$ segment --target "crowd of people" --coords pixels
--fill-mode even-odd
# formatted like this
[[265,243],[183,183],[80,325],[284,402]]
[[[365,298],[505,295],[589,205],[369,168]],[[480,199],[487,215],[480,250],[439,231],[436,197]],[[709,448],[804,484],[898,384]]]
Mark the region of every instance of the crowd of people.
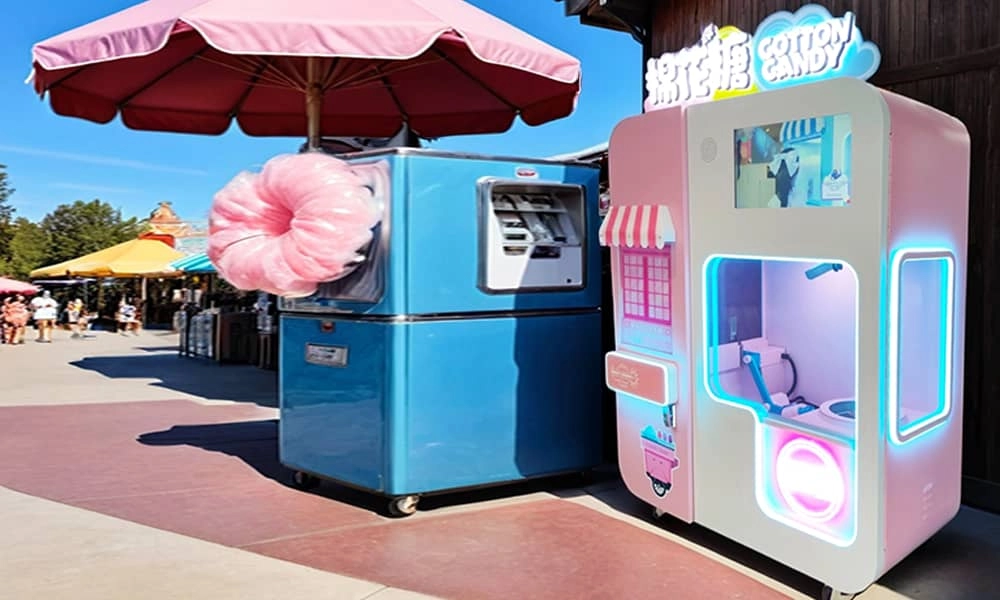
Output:
[[[23,294],[12,295],[4,299],[0,316],[0,342],[9,345],[19,345],[24,343],[29,324],[33,322],[37,333],[36,341],[42,343],[51,343],[53,331],[59,319],[59,303],[52,297],[50,292],[46,290],[28,302]],[[69,326],[73,338],[79,338],[88,325],[88,316],[81,299],[75,299],[67,304],[65,321]]]
[[[11,345],[24,345],[27,330],[32,323],[37,331],[36,341],[40,343],[51,343],[54,329],[62,323],[70,331],[72,340],[82,338],[90,326],[94,316],[89,313],[83,301],[79,298],[69,301],[61,314],[59,304],[47,289],[28,301],[23,294],[15,294],[5,298],[0,309],[0,344]],[[136,304],[128,298],[121,298],[115,314],[116,329],[120,335],[139,334],[141,322]]]
[[23,344],[27,327],[33,320],[38,331],[38,342],[51,342],[51,333],[58,315],[58,304],[51,296],[49,292],[45,291],[28,302],[23,294],[17,294],[4,299],[0,316],[0,328],[2,332],[0,339],[4,344],[13,345]]

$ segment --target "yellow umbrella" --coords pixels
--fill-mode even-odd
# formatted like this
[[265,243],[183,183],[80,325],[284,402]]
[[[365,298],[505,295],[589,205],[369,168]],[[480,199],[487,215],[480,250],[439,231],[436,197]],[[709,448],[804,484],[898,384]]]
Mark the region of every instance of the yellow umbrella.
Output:
[[137,277],[178,276],[182,274],[171,267],[171,263],[186,255],[155,239],[134,239],[75,259],[33,270],[30,274],[30,278],[69,276],[92,277]]

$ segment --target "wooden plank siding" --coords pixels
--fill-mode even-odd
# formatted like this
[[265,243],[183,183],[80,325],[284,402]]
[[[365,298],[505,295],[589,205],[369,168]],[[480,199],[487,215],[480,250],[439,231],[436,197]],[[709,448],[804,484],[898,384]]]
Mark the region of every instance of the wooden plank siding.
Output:
[[[956,116],[966,124],[972,138],[972,159],[967,304],[963,473],[967,478],[966,490],[977,489],[976,498],[966,497],[967,502],[1000,511],[1000,209],[996,208],[1000,198],[1000,0],[832,0],[822,3],[836,16],[849,10],[855,13],[860,31],[882,49],[882,64],[872,83],[911,97]],[[773,0],[653,0],[651,35],[643,56],[655,56],[696,43],[705,25],[735,25],[750,34],[767,15],[780,10],[794,10],[809,2]]]

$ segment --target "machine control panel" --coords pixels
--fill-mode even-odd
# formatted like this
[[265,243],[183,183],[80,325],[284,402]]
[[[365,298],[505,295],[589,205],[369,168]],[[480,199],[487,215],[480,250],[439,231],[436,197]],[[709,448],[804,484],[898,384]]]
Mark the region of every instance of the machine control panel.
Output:
[[481,226],[480,287],[490,293],[536,290],[580,289],[583,285],[584,261],[585,192],[582,186],[537,182],[489,180],[481,182],[480,204]]

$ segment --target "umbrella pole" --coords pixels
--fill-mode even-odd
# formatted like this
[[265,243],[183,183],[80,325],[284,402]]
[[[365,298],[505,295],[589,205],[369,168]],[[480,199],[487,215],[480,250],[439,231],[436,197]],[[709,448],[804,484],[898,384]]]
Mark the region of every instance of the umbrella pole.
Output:
[[140,302],[141,310],[139,316],[141,325],[145,328],[148,324],[146,320],[147,313],[147,309],[148,277],[141,277],[141,298]]
[[306,99],[307,131],[308,138],[307,143],[307,151],[320,151],[320,125],[322,108],[323,92],[320,80],[320,58],[309,56],[306,60],[306,74],[307,78]]
[[105,309],[104,302],[104,291],[103,278],[99,277],[96,280],[96,282],[98,287],[97,292],[97,299],[96,301],[97,305],[96,312],[99,319],[101,315],[101,311]]

